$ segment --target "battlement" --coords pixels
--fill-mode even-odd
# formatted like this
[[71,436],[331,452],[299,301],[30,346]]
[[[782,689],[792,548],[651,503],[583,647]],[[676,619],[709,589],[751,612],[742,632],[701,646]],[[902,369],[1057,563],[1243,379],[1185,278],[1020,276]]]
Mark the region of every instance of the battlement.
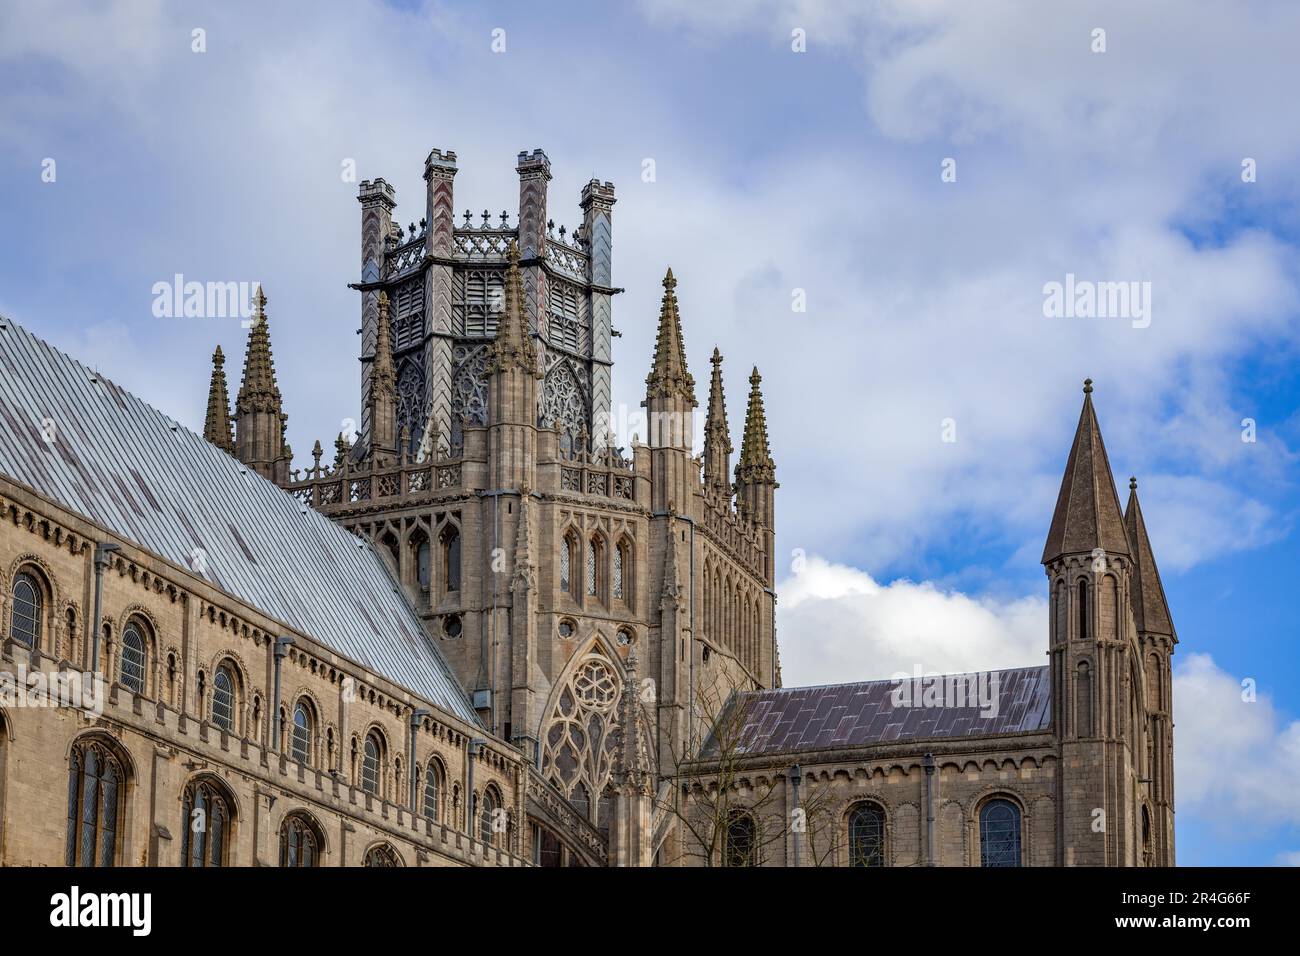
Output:
[[543,174],[548,181],[551,177],[549,159],[544,151],[536,147],[531,154],[526,151],[519,151],[517,161],[517,169],[521,174],[525,172]]
[[425,162],[426,178],[432,170],[450,171],[453,175],[457,168],[457,157],[455,152],[450,150],[445,152],[435,147],[428,155]]
[[381,177],[374,180],[364,180],[360,183],[358,198],[363,205],[382,203],[390,209],[396,205],[396,197],[394,187]]

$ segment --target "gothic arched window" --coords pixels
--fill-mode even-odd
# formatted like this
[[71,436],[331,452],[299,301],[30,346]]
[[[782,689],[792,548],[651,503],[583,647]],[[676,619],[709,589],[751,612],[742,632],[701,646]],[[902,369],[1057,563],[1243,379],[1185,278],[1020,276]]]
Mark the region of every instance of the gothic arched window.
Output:
[[981,808],[979,816],[981,867],[1021,867],[1021,812],[1019,806],[1008,800],[999,798],[990,800]]
[[445,575],[445,591],[458,591],[460,587],[461,569],[461,544],[459,532],[453,527],[448,527],[441,535],[444,576]]
[[222,789],[211,781],[201,779],[190,783],[185,789],[183,799],[181,865],[185,867],[220,867],[226,865],[232,815],[229,801]]
[[613,555],[612,597],[620,601],[625,599],[625,572],[627,565],[628,548],[625,542],[620,541],[615,548]]
[[291,744],[292,757],[301,764],[311,764],[311,745],[313,737],[314,720],[311,705],[305,700],[300,700],[294,708]]
[[116,865],[119,824],[125,792],[126,778],[122,762],[106,744],[94,738],[77,743],[72,750],[69,770],[67,834],[65,861],[68,866],[107,867]]
[[424,816],[429,820],[437,822],[441,819],[440,799],[443,787],[443,775],[439,763],[431,758],[425,772],[424,799]]
[[372,731],[365,737],[361,776],[362,790],[373,795],[378,795],[380,790],[380,776],[383,754],[383,741],[377,731]]
[[600,590],[600,575],[601,547],[599,539],[594,536],[588,541],[586,559],[586,595],[594,597],[598,597]]
[[881,867],[885,865],[885,811],[876,803],[861,803],[851,809],[848,820],[849,832],[850,865],[856,867]]
[[497,818],[497,812],[501,805],[500,798],[494,787],[488,786],[482,796],[480,818],[480,838],[482,842],[489,844],[495,844],[495,836],[498,831]]
[[727,826],[723,856],[724,867],[744,867],[757,865],[758,847],[757,823],[751,814],[741,811],[733,811]]
[[313,821],[305,813],[295,812],[286,817],[280,828],[280,867],[314,867],[318,865],[324,844],[323,836]]
[[144,694],[147,670],[147,643],[142,631],[142,626],[137,620],[131,620],[127,625],[123,633],[119,665],[119,682],[136,694]]
[[31,574],[23,572],[16,575],[12,589],[12,613],[10,635],[13,640],[32,648],[36,648],[40,636],[43,606],[43,589],[37,579]]
[[235,732],[236,696],[236,680],[231,667],[226,663],[218,667],[213,680],[212,713],[213,723],[231,733]]
[[392,868],[400,866],[400,861],[395,850],[387,844],[378,844],[367,851],[364,860],[364,867]]
[[571,594],[572,569],[575,543],[570,535],[565,535],[562,544],[560,554],[560,591]]

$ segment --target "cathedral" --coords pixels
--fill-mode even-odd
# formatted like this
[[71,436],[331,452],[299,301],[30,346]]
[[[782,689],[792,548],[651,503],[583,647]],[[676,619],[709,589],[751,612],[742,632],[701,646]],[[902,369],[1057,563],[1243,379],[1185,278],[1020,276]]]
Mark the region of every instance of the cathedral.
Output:
[[425,160],[423,216],[401,228],[394,189],[383,178],[360,183],[360,378],[356,425],[296,468],[272,351],[276,307],[258,290],[234,404],[221,349],[215,350],[202,437],[6,319],[0,325],[0,864],[114,866],[866,866],[1173,865],[1171,659],[1177,641],[1135,490],[1121,510],[1088,385],[1043,555],[1051,609],[1043,667],[783,688],[775,625],[775,474],[758,368],[750,371],[740,448],[733,463],[721,351],[714,347],[704,412],[688,364],[676,278],[667,270],[643,402],[645,431],[620,448],[612,426],[613,184],[592,180],[582,190],[573,231],[550,218],[550,161],[541,149],[518,154],[518,212],[455,214],[456,153],[434,149]]

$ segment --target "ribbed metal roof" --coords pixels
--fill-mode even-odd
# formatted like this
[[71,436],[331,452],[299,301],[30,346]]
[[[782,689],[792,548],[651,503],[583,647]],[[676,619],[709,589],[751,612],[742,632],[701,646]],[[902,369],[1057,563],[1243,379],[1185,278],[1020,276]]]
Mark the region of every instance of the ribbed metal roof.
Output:
[[[937,675],[934,680],[888,680],[820,686],[773,689],[736,694],[727,705],[703,751],[705,759],[725,748],[731,755],[755,755],[866,746],[892,742],[933,740],[1043,731],[1051,725],[1049,667],[1041,666],[971,674]],[[977,703],[981,680],[989,707]],[[895,697],[895,688],[905,687],[907,694]]]
[[[382,559],[366,544],[192,432],[6,318],[0,317],[0,472],[166,560],[189,568],[222,590],[464,720],[479,723],[463,689],[391,577]],[[202,564],[195,566],[195,548],[203,550]]]

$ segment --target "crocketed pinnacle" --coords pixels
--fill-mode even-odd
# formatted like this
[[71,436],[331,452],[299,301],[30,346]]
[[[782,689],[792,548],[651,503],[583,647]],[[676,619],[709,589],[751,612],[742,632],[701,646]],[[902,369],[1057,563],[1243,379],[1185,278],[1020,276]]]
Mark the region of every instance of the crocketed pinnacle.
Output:
[[722,357],[716,346],[711,359],[712,369],[705,428],[704,476],[706,487],[725,487],[729,480],[729,457],[733,451],[727,422],[722,374]]
[[620,700],[619,713],[620,736],[614,773],[615,783],[623,788],[626,794],[640,793],[649,796],[653,791],[653,771],[646,739],[641,722],[640,687],[638,661],[635,649],[629,653],[625,668],[625,678]]
[[1124,517],[1133,558],[1134,571],[1130,591],[1132,608],[1137,629],[1140,634],[1152,634],[1176,638],[1171,616],[1138,499],[1136,478],[1130,478],[1130,493]]
[[1084,384],[1084,402],[1072,447],[1070,451],[1042,558],[1043,565],[1067,554],[1090,554],[1097,549],[1114,554],[1129,555],[1129,540],[1107,456],[1091,398],[1093,380],[1087,379]]
[[675,291],[676,281],[670,267],[663,281],[664,294],[662,299],[655,354],[651,371],[647,378],[647,398],[666,397],[681,397],[692,406],[696,405],[694,380],[687,368],[680,319]]
[[375,396],[395,391],[396,385],[395,370],[392,359],[391,336],[391,326],[389,314],[389,300],[387,294],[381,291],[377,299],[378,311],[375,356],[371,374],[372,401]]
[[532,342],[524,301],[522,277],[519,268],[519,251],[517,243],[512,240],[508,254],[508,266],[505,279],[505,313],[498,325],[494,339],[488,349],[487,366],[488,373],[517,368],[534,376],[538,375],[538,362],[536,350]]
[[214,445],[233,455],[234,447],[227,381],[224,369],[224,353],[218,344],[211,359],[213,365],[204,431],[204,438]]
[[749,393],[745,424],[739,461],[736,467],[736,476],[739,481],[752,483],[775,481],[775,466],[770,451],[764,405],[761,390],[761,376],[755,366],[749,379],[751,388]]
[[255,307],[248,339],[241,387],[237,399],[237,405],[240,411],[268,411],[281,412],[282,398],[276,382],[265,308],[267,299],[259,286],[255,298]]

